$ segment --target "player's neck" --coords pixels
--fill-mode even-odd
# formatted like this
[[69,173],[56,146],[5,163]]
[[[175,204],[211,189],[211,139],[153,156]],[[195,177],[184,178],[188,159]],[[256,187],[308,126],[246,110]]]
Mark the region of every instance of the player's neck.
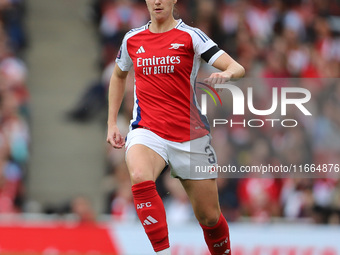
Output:
[[161,33],[166,32],[171,30],[177,25],[177,21],[172,17],[163,22],[153,19],[151,21],[151,25],[150,23],[149,30],[153,33]]

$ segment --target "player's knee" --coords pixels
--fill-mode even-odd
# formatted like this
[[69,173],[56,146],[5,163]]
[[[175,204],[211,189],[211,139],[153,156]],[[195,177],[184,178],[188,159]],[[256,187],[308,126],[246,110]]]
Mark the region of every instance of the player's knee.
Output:
[[209,212],[202,212],[196,215],[197,219],[198,219],[199,223],[205,226],[211,227],[217,224],[218,221],[220,216],[220,213],[216,211],[211,211]]
[[144,170],[145,169],[140,168],[136,168],[131,170],[130,171],[130,176],[132,184],[137,184],[146,181],[153,180],[151,175]]

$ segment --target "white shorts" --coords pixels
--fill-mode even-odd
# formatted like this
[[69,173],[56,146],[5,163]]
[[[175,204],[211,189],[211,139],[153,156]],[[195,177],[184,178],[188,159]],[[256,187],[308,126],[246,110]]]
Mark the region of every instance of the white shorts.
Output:
[[180,143],[167,140],[157,135],[153,132],[149,130],[141,128],[137,128],[128,133],[126,143],[126,153],[134,144],[141,144],[146,146],[153,150],[160,155],[171,168],[171,175],[177,178],[198,180],[209,179],[213,179],[217,178],[217,171],[214,170],[217,164],[216,154],[213,148],[210,144],[211,136],[207,135],[193,140]]

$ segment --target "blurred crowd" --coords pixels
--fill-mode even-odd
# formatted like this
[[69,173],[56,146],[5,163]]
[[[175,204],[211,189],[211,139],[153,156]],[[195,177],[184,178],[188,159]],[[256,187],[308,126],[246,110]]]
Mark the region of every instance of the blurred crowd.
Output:
[[[237,166],[245,165],[254,166],[262,164],[280,165],[325,164],[340,164],[340,83],[337,79],[340,75],[340,1],[334,0],[177,0],[175,15],[189,25],[200,28],[223,49],[245,67],[247,80],[265,78],[267,82],[260,82],[258,92],[254,94],[254,104],[260,109],[269,109],[272,87],[278,85],[270,79],[291,78],[305,78],[297,84],[311,91],[312,98],[308,105],[314,117],[308,118],[295,108],[288,110],[287,118],[298,120],[299,124],[296,128],[268,127],[257,128],[241,127],[219,127],[213,130],[213,145],[217,153],[219,164]],[[23,182],[27,168],[30,141],[28,101],[29,97],[26,86],[27,68],[22,60],[27,42],[23,22],[25,15],[24,0],[0,0],[0,213],[16,212],[21,211],[24,198]],[[340,224],[340,178],[304,178],[278,178],[274,175],[268,175],[263,178],[218,178],[221,208],[229,221],[239,221],[245,219],[258,222],[268,222],[276,219],[297,220],[327,224]],[[147,24],[149,17],[144,0],[92,0],[87,13],[93,22],[99,46],[97,63],[99,72],[98,78],[90,84],[68,116],[71,120],[80,121],[85,123],[105,114],[107,109],[107,90],[115,59],[124,35],[132,28]],[[124,150],[115,150],[107,145],[106,156],[107,168],[102,183],[106,204],[102,212],[111,214],[118,220],[136,218],[135,210],[132,202],[131,185],[124,157]],[[166,170],[157,181],[158,190],[164,201],[169,221],[180,223],[193,219],[193,211],[185,193],[178,180],[172,178]],[[133,72],[129,73],[126,93],[119,115],[118,124],[123,135],[127,134],[133,106]],[[95,219],[86,199],[79,198],[72,205],[87,222]],[[212,72],[212,68],[203,63],[198,80],[205,78]],[[225,117],[229,119],[235,117],[229,112]],[[245,118],[259,118],[247,113]],[[214,112],[207,115],[214,116]]]
[[[313,117],[307,118],[294,109],[288,111],[288,118],[298,120],[299,124],[296,128],[268,127],[259,128],[239,127],[235,128],[225,127],[214,129],[213,142],[220,165],[231,165],[235,166],[269,164],[275,165],[326,164],[340,164],[340,84],[337,79],[340,75],[340,3],[336,0],[214,0],[179,0],[176,6],[176,17],[181,19],[189,25],[200,28],[222,48],[246,68],[246,78],[264,78],[268,80],[282,78],[304,78],[304,82],[298,84],[312,92],[312,98],[308,105],[308,109],[312,109]],[[276,178],[272,175],[265,178],[218,178],[221,206],[224,214],[231,221],[238,221],[245,218],[259,222],[268,222],[276,219],[297,220],[328,224],[340,224],[340,181],[335,178],[304,178]],[[89,121],[100,111],[104,111],[107,105],[103,103],[116,56],[125,33],[132,28],[141,26],[148,22],[149,16],[143,0],[93,0],[89,14],[93,21],[99,40],[98,65],[100,72],[100,78],[90,86],[70,114],[71,119],[82,121]],[[130,181],[125,163],[123,150],[115,150],[107,146],[107,171],[102,184],[106,200],[105,212],[114,215],[117,220],[135,217],[135,212],[132,201]],[[171,179],[166,170],[157,181],[158,191],[164,200],[169,220],[180,223],[193,218],[193,212],[183,189],[177,179]],[[127,90],[119,115],[119,124],[121,132],[126,135],[131,117],[133,101],[133,73],[129,72]],[[258,108],[269,109],[272,87],[277,85],[273,82],[262,82],[258,93],[254,95],[254,101]],[[212,68],[203,63],[198,80],[205,78],[212,72]],[[246,118],[254,117],[249,114]],[[229,112],[228,118],[232,118]]]
[[28,163],[30,138],[29,121],[29,111],[28,106],[29,94],[26,86],[27,70],[26,66],[22,59],[25,49],[27,43],[27,39],[23,22],[25,17],[25,6],[23,0],[1,0],[0,3],[0,213],[11,213],[20,212],[24,201],[24,188],[23,181],[25,177]]

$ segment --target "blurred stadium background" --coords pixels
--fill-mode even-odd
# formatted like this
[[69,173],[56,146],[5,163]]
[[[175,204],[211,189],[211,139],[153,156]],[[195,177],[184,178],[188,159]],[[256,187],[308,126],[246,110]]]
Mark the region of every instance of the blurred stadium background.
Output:
[[[108,82],[122,38],[129,29],[145,24],[149,18],[143,0],[68,0],[50,1],[36,0],[0,0],[0,234],[0,254],[109,254],[134,255],[151,254],[152,250],[135,215],[123,151],[113,150],[106,145],[106,93]],[[279,78],[340,78],[340,2],[336,0],[242,0],[178,0],[175,14],[189,24],[200,28],[247,69],[247,77]],[[340,255],[340,179],[311,178],[277,179],[273,178],[251,179],[223,179],[219,180],[221,207],[231,226],[234,255]],[[278,162],[286,164],[323,163],[340,164],[340,83],[335,79],[334,83],[308,86],[314,96],[312,106],[316,113],[314,130],[306,123],[294,130],[281,129],[270,132],[264,129],[254,133],[247,129],[230,131],[225,140],[228,145],[219,157],[226,164],[238,165],[257,164],[256,160],[268,163]],[[156,184],[166,206],[174,255],[207,255],[203,239],[187,199],[178,182],[164,173]],[[120,115],[121,131],[126,134],[132,106],[132,76],[130,75],[126,95]],[[199,77],[205,77],[212,69],[203,64]],[[257,99],[265,100],[265,96]]]

